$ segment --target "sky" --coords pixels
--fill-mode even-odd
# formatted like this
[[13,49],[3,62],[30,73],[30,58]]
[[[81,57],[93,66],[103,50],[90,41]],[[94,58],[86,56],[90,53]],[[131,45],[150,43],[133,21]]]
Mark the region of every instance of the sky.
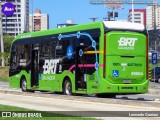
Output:
[[[56,28],[58,23],[59,24],[66,23],[66,21],[70,19],[73,20],[74,24],[80,24],[92,22],[93,21],[88,18],[97,17],[99,18],[95,21],[101,21],[107,16],[107,12],[111,12],[112,10],[113,9],[108,9],[104,7],[104,4],[91,4],[90,1],[92,0],[33,0],[33,12],[34,13],[36,9],[40,9],[42,14],[49,14],[49,28]],[[120,20],[127,20],[128,14],[129,9],[133,8],[131,4],[122,4],[123,9],[121,10],[114,10],[119,13],[119,17],[115,19]],[[146,8],[147,4],[135,4],[134,7],[136,9],[144,9]],[[28,0],[30,1],[30,14],[32,14],[32,7],[31,3],[32,0]],[[147,0],[134,0],[137,1],[147,1]],[[102,0],[93,0],[96,1],[104,1]],[[127,1],[132,1],[130,0],[124,0]],[[160,0],[157,1],[160,3]],[[149,0],[148,1],[152,1],[153,0]]]

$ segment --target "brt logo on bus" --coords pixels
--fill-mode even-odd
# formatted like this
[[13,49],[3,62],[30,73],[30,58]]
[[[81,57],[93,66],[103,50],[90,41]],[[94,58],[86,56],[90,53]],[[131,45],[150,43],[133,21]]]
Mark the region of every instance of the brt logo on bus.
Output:
[[134,50],[134,48],[135,44],[138,39],[136,38],[127,38],[121,37],[119,41],[118,40],[119,45],[118,49],[123,49],[130,50]]
[[59,59],[55,59],[51,60],[45,60],[45,62],[43,66],[43,74],[56,74],[57,66],[58,62],[59,64]]

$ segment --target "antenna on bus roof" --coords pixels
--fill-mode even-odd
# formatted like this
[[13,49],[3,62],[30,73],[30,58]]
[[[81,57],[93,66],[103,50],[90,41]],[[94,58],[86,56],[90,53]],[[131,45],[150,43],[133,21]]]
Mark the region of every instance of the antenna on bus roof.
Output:
[[94,17],[92,18],[88,18],[90,19],[94,22],[97,21],[95,20],[99,18],[98,17]]

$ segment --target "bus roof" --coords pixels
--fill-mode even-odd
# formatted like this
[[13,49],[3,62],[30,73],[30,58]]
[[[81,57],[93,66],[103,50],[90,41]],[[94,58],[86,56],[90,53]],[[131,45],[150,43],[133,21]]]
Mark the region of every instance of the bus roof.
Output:
[[104,24],[106,28],[113,29],[122,29],[126,30],[124,29],[129,30],[144,31],[145,29],[144,25],[142,24],[129,22],[115,21],[103,21]]
[[122,30],[143,31],[145,30],[144,26],[141,24],[134,23],[128,22],[111,21],[103,21],[101,22],[93,22],[86,24],[82,24],[71,26],[60,28],[53,29],[40,31],[36,32],[34,32],[24,33],[17,36],[16,37],[13,42],[17,40],[28,38],[44,36],[56,34],[59,34],[67,32],[81,31],[86,30],[98,28],[100,29],[103,34],[104,28],[110,29],[121,30]]
[[101,32],[104,31],[103,24],[102,22],[90,22],[92,23],[85,24],[81,24],[70,26],[60,28],[56,28],[48,30],[44,30],[35,32],[31,32],[20,34],[19,35],[15,37],[14,41],[21,39],[29,38],[33,37],[37,37],[50,35],[57,34],[62,34],[68,32],[81,31],[85,30],[94,29],[98,28],[101,29]]

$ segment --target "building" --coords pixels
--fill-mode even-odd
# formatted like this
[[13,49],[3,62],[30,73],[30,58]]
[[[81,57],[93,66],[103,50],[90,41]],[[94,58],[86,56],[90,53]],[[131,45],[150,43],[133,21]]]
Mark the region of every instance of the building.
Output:
[[[148,30],[152,30],[155,28],[153,27],[160,28],[160,6],[156,5],[158,6],[153,7],[155,6],[147,6],[147,10],[146,8],[147,14],[147,26]],[[153,23],[156,22],[156,24]]]
[[146,10],[147,12],[147,27],[149,35],[149,41],[150,43],[149,42],[150,47],[149,45],[150,50],[152,50],[157,51],[160,55],[160,5],[159,7],[158,2],[159,1],[155,0],[153,4],[154,5],[147,6]]
[[[134,22],[137,23],[144,24],[145,27],[146,25],[146,10],[144,9],[134,9]],[[131,22],[132,22],[132,10],[131,9],[129,10],[128,21]]]
[[36,8],[36,12],[32,15],[31,13],[29,16],[29,31],[36,31],[45,30],[49,29],[49,18],[48,14],[41,14],[41,10],[37,9]]
[[2,22],[3,32],[8,34],[12,36],[15,36],[26,31],[29,31],[29,0],[0,0],[2,1],[2,5],[7,2],[10,2],[15,5],[16,12],[11,16],[9,17],[4,16],[6,15],[2,15]]

